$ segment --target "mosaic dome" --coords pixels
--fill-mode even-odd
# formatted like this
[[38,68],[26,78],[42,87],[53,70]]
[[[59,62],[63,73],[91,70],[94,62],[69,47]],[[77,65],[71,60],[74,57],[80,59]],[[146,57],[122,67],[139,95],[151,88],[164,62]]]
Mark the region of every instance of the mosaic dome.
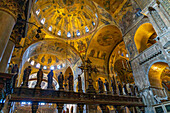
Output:
[[98,16],[96,8],[92,1],[88,0],[37,0],[35,1],[34,10],[34,14],[36,18],[38,21],[38,23],[42,25],[45,31],[54,36],[58,38],[67,39],[76,39],[89,34],[93,32],[96,28],[98,24]]

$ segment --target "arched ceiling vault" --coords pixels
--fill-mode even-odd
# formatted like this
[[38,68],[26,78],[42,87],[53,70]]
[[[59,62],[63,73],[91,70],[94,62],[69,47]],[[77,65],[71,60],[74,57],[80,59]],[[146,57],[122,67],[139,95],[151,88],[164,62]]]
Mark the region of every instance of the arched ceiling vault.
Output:
[[105,73],[106,75],[107,71],[107,64],[109,56],[112,50],[115,46],[122,41],[122,36],[121,32],[118,28],[117,26],[113,25],[108,25],[106,26],[105,26],[101,28],[96,32],[91,40],[91,42],[87,50],[86,58],[90,58],[90,60],[94,61],[92,62],[93,64],[91,65],[95,65],[97,68],[101,73]]
[[156,62],[158,63],[154,63],[151,67],[148,74],[149,81],[151,86],[156,87],[157,87],[161,88],[162,86],[162,82],[161,77],[162,73],[166,67],[169,67],[167,63],[161,62]]
[[79,53],[74,49],[68,45],[66,43],[53,40],[43,40],[45,41],[40,41],[31,45],[32,46],[28,47],[23,56],[22,66],[26,61],[30,62],[34,60],[34,63],[38,63],[43,66],[47,66],[47,68],[48,70],[51,65],[56,66],[62,64],[61,68],[62,67],[64,67],[63,64],[66,66],[66,64],[71,65],[69,66],[74,66],[77,61],[80,60],[81,60],[81,56],[79,56]]

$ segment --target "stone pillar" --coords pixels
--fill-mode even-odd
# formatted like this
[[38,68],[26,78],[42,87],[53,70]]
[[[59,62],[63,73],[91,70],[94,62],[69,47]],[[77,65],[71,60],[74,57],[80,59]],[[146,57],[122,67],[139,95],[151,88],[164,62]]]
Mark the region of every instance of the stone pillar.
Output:
[[16,22],[18,14],[24,12],[24,8],[26,0],[19,0],[21,1],[15,0],[0,0],[0,27],[1,25],[0,30],[0,46],[1,44],[0,49],[0,62],[2,58],[5,51],[5,49],[9,40],[9,38],[11,34],[13,28]]
[[58,103],[57,106],[58,113],[62,113],[63,109],[63,105],[65,104]]
[[8,13],[4,11],[0,10],[0,27],[1,25],[0,30],[0,46],[1,44],[0,49],[0,61],[1,61],[6,48],[7,44],[13,28],[16,22],[13,16]]
[[97,113],[97,105],[87,105],[88,111],[88,113]]
[[125,107],[123,106],[113,106],[115,107],[117,112],[120,113],[126,113]]
[[100,107],[102,111],[102,113],[108,113],[107,109],[107,105],[100,105]]
[[10,62],[14,48],[15,44],[10,40],[9,40],[6,48],[4,54],[0,63],[0,72],[6,72],[8,66],[8,62],[9,64]]
[[83,113],[84,108],[83,110],[84,107],[84,104],[78,104],[78,113]]
[[38,109],[38,102],[32,102],[32,113],[36,113]]
[[136,108],[131,106],[132,107],[128,107],[130,112],[133,113],[137,113],[137,112]]

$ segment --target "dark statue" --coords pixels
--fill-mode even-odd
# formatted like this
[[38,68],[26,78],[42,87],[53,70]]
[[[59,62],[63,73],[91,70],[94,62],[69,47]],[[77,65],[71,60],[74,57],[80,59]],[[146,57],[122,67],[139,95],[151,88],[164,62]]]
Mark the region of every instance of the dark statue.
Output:
[[11,73],[13,73],[18,74],[19,68],[18,70],[18,66],[19,65],[15,64],[12,69]]
[[28,84],[29,76],[31,72],[31,66],[28,66],[24,71],[23,79],[23,83],[22,86],[24,87],[28,87]]
[[98,81],[99,89],[99,93],[104,93],[104,87],[103,82],[99,77]]
[[122,95],[123,95],[122,86],[120,82],[118,80],[117,84],[118,82],[119,94]]
[[132,96],[136,96],[135,95],[134,85],[132,84],[130,84],[131,94]]
[[116,89],[116,85],[114,81],[112,79],[111,81],[111,85],[113,93],[113,94],[117,94]]
[[109,83],[105,78],[105,83],[104,84],[107,92],[108,94],[110,90],[109,87]]
[[126,85],[126,83],[123,83],[123,88],[126,95],[128,95],[128,91]]
[[135,85],[134,88],[136,97],[137,96],[139,96],[139,91],[138,86]]
[[68,79],[69,85],[69,91],[73,91],[73,76],[70,72],[69,75]]
[[78,92],[82,92],[82,84],[81,77],[82,76],[78,75]]
[[52,82],[53,84],[53,71],[52,69],[48,75],[47,74],[48,80],[48,84],[47,89],[53,89]]
[[63,89],[63,85],[64,77],[62,73],[61,71],[58,77],[59,89]]
[[37,88],[41,88],[41,83],[43,80],[43,73],[42,69],[39,69],[38,73],[37,71],[37,83],[35,87]]
[[12,73],[16,74],[12,77],[12,87],[15,87],[15,84],[18,76],[19,68],[18,70],[18,66],[19,65],[15,64],[11,71],[11,73]]

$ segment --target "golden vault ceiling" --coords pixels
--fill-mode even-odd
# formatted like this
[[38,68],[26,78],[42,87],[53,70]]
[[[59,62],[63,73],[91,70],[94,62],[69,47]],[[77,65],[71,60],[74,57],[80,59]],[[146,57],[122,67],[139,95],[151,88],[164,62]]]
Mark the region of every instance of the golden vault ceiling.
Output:
[[88,0],[39,0],[35,2],[33,10],[35,16],[38,21],[39,24],[43,26],[44,30],[51,35],[57,38],[68,39],[74,39],[79,38],[90,33],[94,31],[98,24],[98,15],[96,7],[92,1]]
[[[25,57],[26,58],[22,61],[26,61],[30,58],[29,64],[33,59],[35,69],[37,64],[41,66],[47,66],[47,69],[49,69],[51,65],[57,66],[66,63],[66,48],[67,46],[72,49],[76,51],[76,56],[68,56],[68,57],[77,59],[77,56],[80,56],[83,60],[89,57],[94,63],[101,72],[101,73],[105,73],[107,69],[106,70],[108,63],[108,59],[112,51],[117,45],[123,41],[122,37],[126,30],[127,26],[133,23],[131,17],[135,17],[136,20],[136,14],[138,6],[130,0],[92,0],[94,1],[88,0],[35,0],[29,21],[39,26],[43,26],[42,33],[40,33],[40,38],[36,38],[37,31],[37,27],[33,25],[29,24],[28,29],[27,35],[20,43],[23,48],[15,48],[15,51],[13,55],[13,60],[23,58],[24,54],[29,53],[29,55]],[[63,51],[57,53],[56,50],[58,46],[54,45],[56,41],[61,43],[62,46],[59,46],[59,48],[63,48]],[[46,40],[47,46],[45,43],[40,50],[40,44],[37,43],[42,40]],[[51,47],[55,51],[48,50],[44,50]],[[71,65],[76,63],[76,60],[72,60]],[[39,46],[32,47],[32,44],[38,44]],[[56,59],[60,59],[57,64]],[[53,42],[47,42],[50,40],[55,41]],[[42,62],[44,58],[46,61]],[[131,7],[135,5],[135,8]],[[30,46],[33,49],[29,49]]]

